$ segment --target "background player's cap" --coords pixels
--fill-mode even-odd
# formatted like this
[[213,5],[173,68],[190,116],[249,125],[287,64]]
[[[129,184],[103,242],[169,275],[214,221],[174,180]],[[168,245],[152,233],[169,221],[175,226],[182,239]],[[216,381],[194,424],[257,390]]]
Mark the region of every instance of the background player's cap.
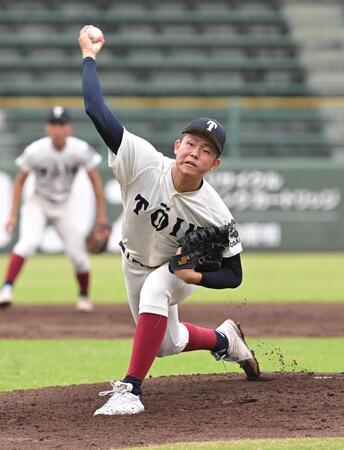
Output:
[[66,124],[70,122],[71,120],[69,113],[66,109],[61,106],[54,106],[49,113],[48,119],[48,123],[53,124]]
[[207,118],[196,118],[184,129],[182,133],[199,133],[204,135],[211,140],[217,149],[220,155],[222,153],[226,139],[226,133],[225,129],[221,123],[214,119],[206,117]]

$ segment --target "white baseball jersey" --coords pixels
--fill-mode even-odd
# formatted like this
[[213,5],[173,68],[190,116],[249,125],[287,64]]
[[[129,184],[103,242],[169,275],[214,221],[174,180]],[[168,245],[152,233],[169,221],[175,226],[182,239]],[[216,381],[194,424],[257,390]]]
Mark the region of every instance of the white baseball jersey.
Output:
[[75,137],[68,137],[65,146],[62,150],[57,150],[53,148],[51,137],[44,137],[28,145],[23,152],[15,161],[18,167],[25,172],[33,172],[35,175],[35,194],[46,200],[55,203],[62,203],[68,200],[74,179],[80,167],[90,170],[97,166],[101,161],[101,156],[86,142]]
[[[108,164],[121,186],[123,201],[123,219],[122,240],[125,247],[132,257],[144,265],[152,267],[161,265],[175,255],[177,246],[177,240],[187,232],[198,227],[213,225],[221,226],[230,223],[234,224],[234,220],[230,212],[216,191],[204,180],[201,188],[196,191],[179,193],[174,187],[171,170],[176,160],[164,156],[153,147],[150,143],[124,129],[122,143],[116,155],[109,150]],[[226,257],[233,256],[243,250],[238,234],[234,233],[230,238],[230,244],[224,255]]]

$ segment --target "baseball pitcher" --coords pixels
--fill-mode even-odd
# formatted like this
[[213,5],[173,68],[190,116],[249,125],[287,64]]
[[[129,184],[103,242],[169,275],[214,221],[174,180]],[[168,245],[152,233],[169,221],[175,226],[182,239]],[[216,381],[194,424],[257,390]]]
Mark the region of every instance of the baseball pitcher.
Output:
[[86,111],[109,148],[108,165],[121,186],[124,212],[121,247],[123,256],[123,267],[130,309],[136,323],[131,360],[126,374],[122,380],[111,382],[112,390],[100,393],[111,397],[94,415],[121,415],[141,413],[144,409],[140,396],[142,392],[142,383],[156,357],[162,357],[187,351],[209,350],[215,358],[239,363],[249,379],[257,379],[260,375],[258,363],[253,353],[247,346],[240,326],[230,319],[225,320],[216,330],[204,328],[190,323],[180,323],[178,316],[178,305],[199,286],[215,289],[232,288],[239,286],[242,280],[242,271],[240,257],[242,246],[232,215],[218,194],[204,179],[205,174],[218,168],[226,137],[225,129],[215,118],[197,118],[184,128],[174,144],[175,159],[167,158],[157,151],[150,143],[127,130],[112,113],[105,104],[97,74],[96,56],[104,44],[104,38],[93,40],[88,33],[88,26],[81,29],[79,41],[83,58],[83,90]]

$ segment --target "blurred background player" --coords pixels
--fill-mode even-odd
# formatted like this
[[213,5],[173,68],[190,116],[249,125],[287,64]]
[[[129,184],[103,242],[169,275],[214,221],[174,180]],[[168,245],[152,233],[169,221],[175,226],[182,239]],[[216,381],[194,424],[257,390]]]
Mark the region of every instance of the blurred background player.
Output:
[[3,287],[0,293],[0,307],[4,308],[11,305],[13,298],[13,286],[21,270],[26,259],[35,253],[42,239],[44,230],[47,225],[52,225],[64,243],[65,251],[73,265],[79,288],[79,295],[76,305],[77,310],[83,312],[92,312],[93,306],[89,298],[90,265],[85,243],[85,238],[74,221],[69,205],[69,200],[74,179],[80,167],[84,167],[92,184],[96,200],[97,210],[96,223],[107,223],[106,212],[102,181],[96,166],[101,162],[101,156],[86,142],[75,137],[71,136],[73,129],[69,112],[61,106],[55,106],[49,113],[46,129],[47,136],[33,142],[25,148],[24,152],[15,160],[19,169],[14,182],[11,208],[5,225],[7,233],[12,233],[17,223],[17,214],[25,181],[30,173],[35,174],[35,188],[33,194],[23,201],[20,217],[19,239],[10,256]]

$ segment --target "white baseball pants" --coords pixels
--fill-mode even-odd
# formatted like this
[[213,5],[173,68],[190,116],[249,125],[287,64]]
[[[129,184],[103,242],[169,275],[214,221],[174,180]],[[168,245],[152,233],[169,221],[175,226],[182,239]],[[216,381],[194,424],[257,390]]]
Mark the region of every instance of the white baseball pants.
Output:
[[24,258],[28,258],[36,253],[38,247],[42,240],[44,230],[47,224],[52,224],[63,241],[65,246],[65,251],[72,263],[77,273],[83,273],[89,271],[90,265],[88,256],[86,250],[84,238],[73,221],[69,212],[68,204],[52,204],[36,196],[31,196],[23,205],[21,209],[19,232],[19,239],[13,250],[14,253]]
[[162,357],[182,352],[187,344],[189,339],[188,329],[179,321],[178,312],[178,304],[191,294],[198,286],[187,284],[170,272],[166,263],[156,269],[150,269],[133,262],[129,262],[126,257],[122,257],[122,265],[125,278],[128,300],[132,315],[136,324],[140,313],[150,313],[162,315],[168,318],[166,333],[161,346],[158,356]]

